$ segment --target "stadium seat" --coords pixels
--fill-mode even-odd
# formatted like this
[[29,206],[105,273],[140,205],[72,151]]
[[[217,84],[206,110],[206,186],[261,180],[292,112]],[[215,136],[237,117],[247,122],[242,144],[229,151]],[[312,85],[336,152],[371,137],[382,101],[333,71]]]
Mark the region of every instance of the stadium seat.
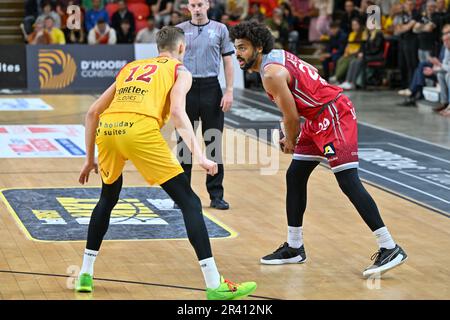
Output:
[[146,19],[142,19],[140,20],[136,19],[135,22],[136,32],[141,31],[139,30],[143,29],[147,27],[147,21]]
[[118,10],[119,5],[116,3],[111,2],[109,3],[105,6],[105,9],[108,13],[110,19],[111,19],[113,14]]
[[150,14],[150,9],[148,5],[143,3],[130,3],[128,6],[129,11],[132,12],[135,17],[136,20],[145,20]]
[[[375,72],[374,73],[371,78],[372,82],[372,83],[369,84],[374,84],[378,85],[382,83],[382,79],[385,69],[386,62],[388,57],[390,46],[390,42],[388,41],[384,41],[384,43],[383,60],[371,61],[366,64],[366,69],[371,69]],[[367,73],[363,71],[362,84],[362,88],[365,89],[368,81]]]

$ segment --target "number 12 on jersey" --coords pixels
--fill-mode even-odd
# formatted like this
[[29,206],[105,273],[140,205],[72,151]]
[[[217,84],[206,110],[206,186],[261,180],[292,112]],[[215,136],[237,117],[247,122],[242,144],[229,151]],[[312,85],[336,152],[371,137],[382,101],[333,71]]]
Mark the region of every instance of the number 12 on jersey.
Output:
[[[142,67],[143,66],[137,66],[133,68],[130,69],[131,73],[125,81],[125,82],[129,82],[134,80],[141,81],[148,83],[151,81],[151,76],[157,71],[158,67],[157,65],[149,64]],[[134,78],[139,69],[149,70],[148,71],[141,74],[136,78]]]

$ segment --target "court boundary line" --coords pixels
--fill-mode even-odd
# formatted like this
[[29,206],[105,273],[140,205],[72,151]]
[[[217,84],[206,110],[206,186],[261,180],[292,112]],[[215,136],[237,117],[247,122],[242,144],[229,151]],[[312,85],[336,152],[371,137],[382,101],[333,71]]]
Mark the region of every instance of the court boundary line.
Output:
[[[93,279],[99,281],[112,282],[128,284],[134,284],[139,285],[160,287],[178,289],[200,291],[204,292],[207,290],[198,288],[182,286],[166,284],[161,284],[148,282],[128,280],[119,279],[99,278],[94,277]],[[38,276],[57,277],[62,278],[73,278],[73,277],[65,275],[60,274],[56,274],[35,272],[31,272],[10,270],[0,270],[0,273],[11,274],[27,275]],[[281,300],[283,299],[256,295],[249,295],[249,297],[262,299],[269,300]]]

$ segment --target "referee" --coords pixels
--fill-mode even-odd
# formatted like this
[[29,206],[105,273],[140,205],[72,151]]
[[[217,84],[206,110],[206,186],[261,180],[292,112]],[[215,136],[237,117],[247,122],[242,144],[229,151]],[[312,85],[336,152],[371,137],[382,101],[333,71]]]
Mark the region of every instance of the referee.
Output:
[[[183,63],[192,74],[193,78],[192,86],[187,96],[186,105],[186,111],[195,131],[200,119],[202,123],[202,133],[206,147],[207,155],[218,164],[218,172],[215,176],[207,175],[206,185],[211,201],[211,207],[223,210],[229,209],[229,204],[223,199],[224,193],[223,186],[224,170],[221,152],[222,148],[222,135],[224,124],[224,113],[230,110],[233,100],[233,68],[232,55],[234,51],[233,45],[229,39],[229,34],[227,28],[224,24],[208,19],[207,12],[209,8],[209,0],[188,0],[188,9],[191,14],[191,20],[176,25],[185,31],[186,45],[186,52]],[[191,180],[192,158],[188,148],[179,137],[178,146],[178,158],[189,180]],[[223,95],[218,78],[221,59],[223,60],[226,80],[226,90]]]

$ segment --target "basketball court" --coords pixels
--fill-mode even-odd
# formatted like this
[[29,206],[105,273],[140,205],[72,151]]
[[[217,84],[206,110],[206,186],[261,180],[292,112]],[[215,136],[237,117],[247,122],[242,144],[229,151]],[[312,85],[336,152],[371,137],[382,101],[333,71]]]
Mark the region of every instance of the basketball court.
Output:
[[[351,93],[360,123],[360,175],[377,203],[384,220],[394,238],[410,255],[407,263],[383,275],[382,279],[364,279],[361,274],[377,247],[372,234],[339,188],[331,171],[324,164],[318,167],[309,179],[308,204],[304,224],[305,247],[308,257],[306,264],[277,266],[261,265],[258,260],[286,241],[285,176],[291,157],[282,153],[273,142],[271,129],[275,128],[281,113],[260,93],[237,89],[233,109],[226,117],[227,128],[224,136],[225,196],[231,207],[227,212],[209,208],[209,199],[204,185],[205,175],[197,165],[193,168],[193,188],[201,198],[215,258],[221,273],[236,281],[256,281],[259,287],[249,299],[450,299],[450,293],[450,227],[450,122],[437,115],[393,106],[394,94],[390,92]],[[113,212],[110,227],[95,265],[95,291],[91,294],[74,293],[73,282],[81,266],[90,213],[99,195],[100,177],[94,174],[86,186],[77,185],[78,175],[84,160],[84,115],[96,96],[92,95],[51,94],[45,95],[5,95],[0,98],[12,99],[13,113],[4,102],[0,108],[0,190],[0,299],[140,299],[151,300],[174,299],[205,299],[204,284],[194,252],[186,236],[180,210],[174,209],[170,198],[157,186],[149,187],[133,166],[127,165],[124,172],[124,186],[118,206]],[[168,126],[162,132],[171,145],[175,145],[174,127]]]

